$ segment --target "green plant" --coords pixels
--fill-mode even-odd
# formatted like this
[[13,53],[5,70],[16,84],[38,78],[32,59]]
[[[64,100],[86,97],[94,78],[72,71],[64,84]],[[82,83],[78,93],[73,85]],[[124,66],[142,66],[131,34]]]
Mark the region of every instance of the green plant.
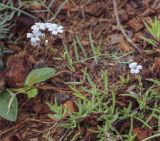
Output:
[[37,84],[38,84],[45,81],[50,78],[54,76],[55,72],[55,69],[47,67],[43,68],[41,68],[32,70],[28,75],[25,81],[24,86],[25,87],[13,89],[9,89],[9,88],[0,93],[0,116],[8,120],[12,121],[16,121],[17,117],[18,109],[18,102],[16,97],[17,95],[23,93],[21,94],[26,94],[29,99],[35,97],[38,93]]
[[[77,109],[78,109],[77,112],[70,113],[67,118],[63,121],[64,117],[62,115],[62,107],[61,105],[57,106],[57,103],[56,103],[51,106],[50,106],[52,110],[55,114],[54,118],[57,117],[61,119],[62,121],[60,125],[65,128],[75,128],[80,127],[81,122],[83,122],[86,118],[95,115],[93,116],[97,116],[97,121],[100,121],[105,123],[105,125],[101,127],[99,126],[97,126],[98,130],[97,133],[99,134],[98,138],[102,140],[107,136],[105,136],[106,132],[116,131],[115,130],[112,125],[118,118],[118,114],[114,114],[116,109],[115,105],[116,93],[115,91],[109,91],[108,79],[108,75],[107,71],[102,71],[101,79],[103,82],[104,86],[103,90],[100,90],[92,80],[89,74],[85,71],[83,71],[84,75],[84,80],[88,82],[90,82],[89,83],[91,87],[89,88],[82,86],[80,87],[84,92],[89,94],[89,96],[88,98],[82,94],[79,90],[74,87],[70,86],[71,91],[72,90],[74,97],[75,95],[77,99],[75,102]],[[105,99],[108,99],[108,102],[105,102]],[[59,112],[59,108],[60,110],[61,112]],[[104,134],[103,135],[103,136],[100,135]]]
[[[0,14],[0,39],[4,39],[8,37],[7,36],[10,30],[11,24],[9,22],[12,18],[15,12],[13,12],[9,15],[8,13]],[[1,8],[0,10],[1,12]]]
[[62,107],[62,105],[58,105],[56,98],[55,101],[54,105],[52,105],[48,103],[47,104],[50,108],[51,111],[55,113],[54,115],[50,114],[49,115],[50,118],[59,120],[63,118],[67,111],[67,109]]
[[[83,72],[83,78],[81,81],[89,84],[89,86],[79,85],[74,85],[70,83],[69,87],[71,90],[74,97],[76,97],[75,103],[77,110],[76,112],[69,113],[67,117],[62,113],[65,111],[60,103],[59,105],[56,103],[50,106],[54,114],[50,116],[56,118],[61,121],[60,123],[61,127],[69,129],[81,128],[79,127],[84,126],[88,128],[91,126],[89,122],[84,122],[90,117],[94,117],[94,122],[97,123],[96,126],[98,128],[90,131],[97,135],[97,140],[103,141],[108,140],[117,140],[134,141],[137,135],[132,131],[135,127],[135,123],[139,123],[143,128],[153,129],[150,123],[153,119],[160,123],[160,119],[159,116],[160,110],[158,102],[160,98],[157,91],[157,87],[159,86],[159,80],[149,79],[149,82],[154,83],[149,88],[144,90],[143,82],[141,76],[137,76],[137,84],[132,92],[128,94],[123,94],[123,97],[130,97],[136,100],[138,104],[137,108],[133,109],[133,103],[130,101],[127,107],[119,107],[116,105],[117,97],[117,92],[116,87],[114,90],[110,88],[108,75],[108,71],[101,71],[101,77],[99,81],[101,80],[101,87],[98,86],[89,73],[87,73],[87,68],[81,71]],[[116,125],[122,121],[129,121],[130,124],[125,132],[121,133],[116,129]],[[129,85],[128,80],[129,82],[129,76],[121,78],[122,83],[118,84],[124,86],[125,83]],[[159,136],[158,131],[157,131],[155,136]],[[150,106],[151,101],[154,103]],[[120,86],[117,86],[117,90]]]
[[73,63],[73,60],[70,54],[69,53],[69,52],[66,46],[65,46],[64,50],[65,49],[64,53],[61,53],[61,55],[63,59],[66,63],[67,66],[73,73],[75,70]]
[[[4,39],[7,38],[8,33],[10,29],[11,25],[10,21],[13,17],[15,13],[14,11],[7,11],[5,7],[2,5],[0,5],[0,39]],[[9,4],[9,3],[10,2],[6,3]]]
[[101,47],[101,39],[99,45],[96,47],[93,42],[93,40],[90,32],[89,34],[89,39],[92,50],[94,57],[94,59],[97,65],[98,61],[98,58],[101,54],[102,56]]
[[15,121],[17,117],[18,106],[18,102],[16,96],[11,92],[12,91],[6,90],[0,93],[0,116],[6,119],[11,121]]
[[[51,15],[50,19],[48,19],[48,22],[52,22],[56,17],[59,13],[68,0],[64,0],[58,8],[56,12],[54,13],[52,12],[51,7],[55,2],[56,4],[56,0],[51,0],[49,4],[48,5],[44,4],[47,2],[44,0],[37,0],[37,4],[39,2],[41,4],[47,9],[45,10],[47,11],[42,10],[42,12],[47,12],[45,11],[49,12]],[[32,3],[34,2],[32,1],[31,1]],[[39,12],[41,11],[36,11]]]
[[8,34],[10,30],[10,29],[13,25],[11,21],[15,15],[15,14],[20,15],[18,14],[23,14],[30,17],[34,19],[35,19],[37,18],[32,15],[22,10],[22,5],[21,5],[19,0],[18,5],[16,8],[14,2],[12,0],[8,0],[6,3],[2,2],[0,2],[0,39],[4,39],[8,38]]
[[119,76],[121,83],[125,85],[129,83],[130,79],[130,75],[129,74],[125,75],[124,74]]
[[141,38],[143,39],[149,43],[150,44],[157,47],[158,46],[160,46],[160,20],[155,17],[153,21],[152,19],[152,22],[149,24],[144,21],[145,26],[149,33],[151,34],[152,38],[151,39],[144,37]]

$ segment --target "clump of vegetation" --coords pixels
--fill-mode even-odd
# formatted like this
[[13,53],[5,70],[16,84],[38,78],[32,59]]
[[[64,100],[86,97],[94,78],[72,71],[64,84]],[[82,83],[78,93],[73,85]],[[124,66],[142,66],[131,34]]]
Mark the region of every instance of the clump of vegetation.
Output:
[[150,24],[149,24],[145,22],[144,23],[147,30],[150,34],[151,36],[151,38],[141,37],[150,44],[154,46],[155,47],[159,47],[160,45],[160,22],[157,18],[156,16],[154,19],[155,20],[152,20]]
[[[142,65],[138,65],[137,62],[128,62],[131,74],[126,74],[128,76],[120,75],[120,80],[114,88],[114,89],[111,88],[109,76],[107,70],[101,70],[101,77],[99,81],[101,81],[101,88],[92,80],[92,76],[84,70],[82,71],[84,75],[81,82],[89,82],[89,87],[84,86],[79,83],[79,86],[74,85],[76,82],[70,85],[69,86],[75,99],[74,102],[77,110],[71,112],[69,107],[65,107],[61,104],[58,104],[55,99],[55,104],[51,104],[47,103],[54,114],[50,114],[49,117],[60,122],[60,126],[67,129],[81,129],[83,127],[87,127],[89,131],[96,135],[96,140],[103,141],[110,140],[115,141],[119,140],[134,141],[136,140],[138,132],[136,129],[136,123],[143,127],[141,129],[138,125],[138,130],[142,133],[147,129],[149,133],[148,134],[143,141],[146,141],[153,138],[159,136],[159,131],[152,126],[150,122],[155,121],[157,125],[160,122],[158,117],[159,113],[158,102],[160,98],[158,95],[159,91],[158,88],[160,84],[160,81],[155,79],[144,80],[151,84],[146,88],[143,86],[142,77],[139,73],[142,68]],[[135,85],[133,90],[129,90],[125,93],[120,96],[126,99],[133,99],[128,101],[128,105],[122,107],[117,105],[118,98],[119,96],[118,91],[121,87],[128,86],[130,83],[132,75],[135,75],[137,82]],[[89,38],[93,54],[92,60],[93,58],[96,64],[99,57],[104,54],[102,52],[96,53],[96,48],[93,43],[90,34]],[[69,55],[68,49],[66,53],[68,57],[67,61],[69,67],[73,71],[75,70],[73,60]],[[121,122],[127,123],[127,130],[122,132],[118,130],[118,124],[121,124]],[[79,130],[79,133],[72,137],[72,140],[81,138],[81,131]],[[79,59],[78,52],[75,52],[76,57],[75,58]],[[84,56],[87,56],[85,50],[83,48]],[[135,107],[133,100],[139,105]],[[155,24],[150,26],[154,29]],[[154,32],[153,36],[157,38]],[[159,29],[157,24],[157,28],[155,31]],[[153,133],[157,135],[152,136]],[[147,29],[149,28],[146,24]],[[158,20],[154,22],[159,22]],[[80,43],[78,44],[82,47]],[[78,49],[76,47],[75,51]]]
[[[62,75],[57,80],[63,79],[59,82],[53,82],[52,84],[58,86],[58,92],[66,92],[70,94],[69,103],[63,102],[59,102],[57,98],[46,103],[50,109],[50,114],[47,116],[54,121],[63,130],[70,141],[76,141],[82,139],[84,134],[98,141],[134,141],[137,139],[143,141],[147,141],[160,136],[160,120],[159,116],[160,112],[159,104],[160,98],[159,92],[160,80],[156,78],[147,78],[150,76],[150,72],[144,63],[139,59],[132,57],[134,55],[133,51],[128,50],[124,53],[119,49],[103,49],[103,40],[101,37],[100,41],[95,42],[90,31],[88,33],[87,47],[83,45],[80,37],[77,34],[71,44],[69,40],[69,45],[62,41],[62,38],[55,39],[54,37],[64,32],[63,26],[52,22],[57,14],[59,13],[59,8],[55,14],[54,14],[51,9],[52,4],[56,1],[52,0],[46,6],[46,1],[41,0],[35,2],[33,7],[37,4],[48,9],[39,12],[50,12],[51,16],[50,19],[45,19],[46,22],[35,22],[28,33],[26,33],[26,40],[30,42],[29,49],[27,48],[33,55],[29,58],[35,66],[39,63],[34,57],[35,49],[36,51],[37,58],[43,56],[38,54],[42,50],[46,60],[51,62],[45,66],[52,65],[56,67],[34,67],[28,74],[22,86],[17,88],[5,88],[0,93],[0,117],[13,122],[17,121],[18,109],[18,102],[17,95],[24,94],[29,99],[36,97],[39,91],[39,87],[47,80],[55,76],[55,74]],[[0,39],[4,40],[8,38],[8,34],[12,25],[10,21],[16,13],[22,13],[35,19],[35,17],[20,9],[22,5],[14,6],[13,2],[10,0],[4,4],[5,3],[0,3]],[[146,28],[151,36],[151,38],[141,37],[151,45],[155,47],[160,47],[160,21],[156,18],[149,24],[144,22]],[[2,57],[8,51],[4,46],[0,50],[0,67],[3,66]],[[61,45],[63,49],[59,49],[54,48],[54,41]],[[125,38],[128,36],[122,26],[120,25],[121,31]],[[56,87],[47,85],[51,90],[56,91]],[[118,12],[115,12],[117,20],[119,21]],[[23,3],[32,3],[32,1],[23,1]],[[128,47],[124,39],[123,44]],[[127,41],[133,42],[129,37]],[[61,91],[62,86],[65,90]],[[67,1],[65,0],[61,6]],[[138,139],[142,134],[142,138]],[[64,72],[68,75],[63,75]],[[82,11],[82,17],[84,16]]]
[[[158,115],[159,115],[158,101],[159,98],[157,89],[160,83],[160,81],[152,80],[153,84],[150,88],[146,89],[146,91],[141,91],[143,88],[141,81],[141,76],[137,76],[138,82],[136,86],[136,91],[130,91],[126,94],[123,94],[122,97],[130,97],[136,100],[139,106],[135,109],[133,109],[133,104],[130,100],[127,107],[119,107],[116,102],[118,97],[117,91],[122,85],[119,84],[125,84],[121,80],[116,89],[112,90],[109,84],[108,71],[101,71],[101,80],[103,84],[103,89],[98,87],[91,79],[90,75],[87,72],[84,79],[90,84],[90,88],[85,87],[81,86],[77,88],[74,86],[70,86],[72,93],[76,98],[75,103],[77,111],[71,112],[70,113],[70,109],[66,108],[61,105],[58,105],[56,101],[54,105],[48,104],[51,110],[54,114],[49,116],[55,120],[56,119],[61,121],[60,124],[61,127],[69,129],[77,129],[85,126],[90,129],[92,133],[97,135],[97,140],[103,141],[108,140],[115,140],[115,141],[119,140],[134,141],[136,137],[136,133],[133,131],[134,123],[139,122],[144,128],[153,129],[150,124],[150,121],[154,119],[159,121]],[[123,121],[128,121],[129,125],[128,124],[129,131],[122,134],[117,130],[116,126]],[[95,127],[93,131],[92,127],[93,121]],[[149,114],[146,118],[145,112]],[[86,96],[82,93],[87,93],[87,96]],[[128,80],[127,77],[125,83]],[[154,105],[150,105],[151,102]],[[65,116],[67,113],[67,117]]]
[[41,68],[32,70],[28,75],[24,83],[24,87],[20,88],[14,88],[16,89],[11,88],[11,89],[8,88],[1,92],[0,95],[0,116],[8,120],[12,121],[16,121],[18,112],[18,103],[17,98],[16,98],[18,94],[26,94],[29,99],[35,97],[38,93],[37,84],[41,83],[50,78],[51,77],[53,77],[55,73],[55,70],[53,68],[49,68],[48,67],[44,68]]
[[[17,117],[18,109],[18,102],[16,96],[21,93],[26,94],[29,99],[34,97],[38,94],[38,90],[35,85],[45,81],[50,78],[55,74],[55,69],[47,67],[43,68],[37,69],[35,69],[30,72],[26,78],[24,85],[22,88],[8,89],[10,88],[3,90],[5,91],[1,92],[0,99],[0,116],[8,120],[12,121],[16,121]],[[31,45],[38,47],[39,47],[43,44],[43,40],[48,47],[50,44],[51,37],[49,41],[48,41],[47,36],[41,31],[46,31],[46,30],[50,31],[52,35],[56,35],[59,33],[63,33],[63,27],[55,24],[47,23],[37,23],[31,27],[33,31],[31,32],[33,33],[27,33],[27,37],[30,38]],[[48,42],[46,43],[47,40]]]

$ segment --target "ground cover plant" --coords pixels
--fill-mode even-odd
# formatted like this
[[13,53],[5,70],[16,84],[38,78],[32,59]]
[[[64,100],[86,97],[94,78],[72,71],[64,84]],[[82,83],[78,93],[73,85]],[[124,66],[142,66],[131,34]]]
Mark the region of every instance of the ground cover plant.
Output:
[[138,1],[132,0],[102,0],[98,1],[92,0],[64,0],[60,1],[56,0],[4,0],[0,2],[0,90],[0,140],[8,141],[156,141],[160,140],[160,107],[159,109],[160,94],[160,12],[159,8],[160,4],[159,0]]

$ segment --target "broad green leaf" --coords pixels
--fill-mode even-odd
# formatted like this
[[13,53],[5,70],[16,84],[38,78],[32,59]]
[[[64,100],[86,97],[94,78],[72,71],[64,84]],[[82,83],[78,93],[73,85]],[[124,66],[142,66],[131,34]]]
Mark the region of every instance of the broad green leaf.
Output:
[[41,82],[45,81],[50,78],[55,74],[56,70],[52,68],[46,67],[44,68],[40,68],[32,70],[28,75],[25,81],[25,85],[28,86],[34,86],[32,85],[37,84]]
[[38,89],[37,88],[33,88],[27,91],[27,97],[30,98],[36,97],[36,96],[38,93]]
[[17,117],[18,108],[18,104],[16,96],[11,96],[9,92],[7,91],[2,91],[4,92],[0,93],[0,116],[4,118],[5,119],[9,120],[10,121],[16,121]]

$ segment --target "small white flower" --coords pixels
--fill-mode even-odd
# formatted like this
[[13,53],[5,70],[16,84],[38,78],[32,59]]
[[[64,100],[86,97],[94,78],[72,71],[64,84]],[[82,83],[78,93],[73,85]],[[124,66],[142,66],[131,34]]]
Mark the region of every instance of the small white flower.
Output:
[[44,34],[43,33],[39,31],[34,31],[33,29],[32,33],[34,37],[40,37]]
[[44,23],[34,23],[36,24],[32,26],[31,29],[35,31],[44,30],[46,29],[46,27]]
[[45,30],[46,28],[45,23],[35,23],[36,26],[39,27],[40,30]]
[[40,28],[38,29],[45,30],[46,28],[45,23],[42,23],[38,22],[40,23],[35,23],[35,25],[36,25]]
[[59,33],[63,33],[63,27],[62,26],[58,26],[57,30]]
[[57,30],[53,30],[51,34],[53,35],[57,35],[58,33],[58,31]]
[[52,35],[57,35],[59,33],[63,33],[63,27],[61,26],[57,26],[57,28],[53,28],[52,33]]
[[48,30],[49,31],[51,32],[57,30],[57,27],[49,27]]
[[48,26],[48,31],[52,32],[57,31],[58,26],[54,24],[55,25],[53,25],[49,27]]
[[45,46],[47,46],[49,42],[48,40],[45,40]]
[[142,66],[141,65],[137,65],[137,62],[132,62],[130,65],[129,63],[130,73],[134,74],[138,74],[140,71],[141,68],[142,70]]
[[132,69],[131,68],[130,73],[135,74],[137,74],[141,71],[138,69]]
[[31,33],[27,33],[27,38],[32,38],[33,36],[33,34]]
[[130,69],[138,67],[137,66],[137,62],[131,62],[133,63],[129,64],[129,67]]
[[32,45],[35,46],[39,45],[40,39],[39,37],[34,37],[30,39]]
[[31,27],[32,31],[32,33],[27,33],[27,38],[30,38],[30,41],[33,46],[40,46],[41,40],[45,42],[43,43],[45,43],[46,46],[48,44],[48,40],[46,40],[44,41],[45,33],[45,32],[43,31],[47,29],[50,34],[55,35],[57,35],[59,33],[63,33],[63,27],[60,25],[58,25],[54,23],[43,23],[37,22],[39,23],[36,23]]
[[48,28],[52,27],[52,23],[45,23],[46,28]]
[[40,30],[39,27],[40,26],[34,25],[30,28],[34,31],[38,31],[37,32]]
[[137,69],[141,70],[139,69],[142,69],[142,65],[138,65],[137,68]]
[[57,28],[58,25],[53,23],[54,24],[50,23],[46,23],[45,25],[47,29],[53,29]]

